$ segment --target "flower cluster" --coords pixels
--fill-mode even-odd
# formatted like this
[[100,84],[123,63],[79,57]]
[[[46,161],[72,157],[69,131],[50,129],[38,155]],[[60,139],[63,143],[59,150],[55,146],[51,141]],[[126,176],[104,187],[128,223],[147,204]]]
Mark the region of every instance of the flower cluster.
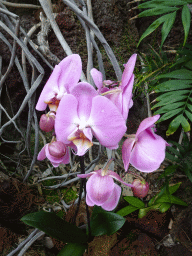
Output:
[[[126,64],[121,81],[103,80],[101,72],[94,68],[90,71],[97,90],[89,83],[79,81],[82,70],[82,63],[79,55],[73,54],[63,59],[54,69],[49,79],[43,89],[36,106],[36,110],[43,111],[48,107],[50,111],[46,114],[42,115],[40,121],[40,128],[48,133],[54,129],[52,141],[43,147],[38,156],[38,160],[42,160],[47,157],[56,168],[61,163],[65,164],[69,163],[69,151],[71,147],[74,153],[82,157],[93,144],[93,135],[99,142],[99,143],[109,149],[117,149],[120,141],[127,131],[126,122],[129,111],[133,104],[132,97],[132,92],[134,80],[134,76],[133,72],[136,60],[136,54],[133,54]],[[167,144],[162,138],[154,133],[153,128],[155,122],[159,119],[159,115],[145,119],[142,121],[135,135],[128,135],[122,147],[122,156],[126,172],[130,163],[139,170],[145,172],[151,172],[158,168],[165,157],[165,148]],[[78,176],[84,178],[89,177],[87,184],[87,192],[86,201],[88,205],[92,206],[96,204],[107,210],[113,210],[117,205],[121,192],[120,187],[114,183],[113,178],[123,183],[121,179],[115,172],[108,170],[98,170],[88,174]],[[133,185],[125,184],[128,186],[133,187]]]

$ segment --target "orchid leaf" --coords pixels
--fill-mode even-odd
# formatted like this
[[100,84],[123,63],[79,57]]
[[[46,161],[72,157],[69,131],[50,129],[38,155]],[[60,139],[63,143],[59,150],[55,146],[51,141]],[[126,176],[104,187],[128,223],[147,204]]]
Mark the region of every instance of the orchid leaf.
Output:
[[157,6],[154,8],[147,10],[146,10],[142,12],[138,15],[139,18],[148,16],[152,16],[164,14],[170,12],[176,11],[180,8],[175,7],[171,7],[165,6],[161,5],[163,6],[157,7]]
[[125,218],[124,218],[118,214],[110,212],[104,211],[103,209],[99,210],[100,207],[94,207],[93,213],[92,214],[90,223],[91,227],[91,233],[93,236],[97,236],[104,235],[104,234],[111,235],[117,231],[123,226],[125,222]]
[[140,208],[130,205],[127,206],[118,211],[117,214],[119,214],[121,216],[125,216],[139,209]]
[[55,213],[40,211],[41,212],[37,212],[28,214],[21,218],[22,221],[26,224],[39,229],[43,231],[47,234],[66,243],[86,243],[87,241],[87,235],[81,230],[74,225],[71,224],[65,221],[56,215]]
[[159,210],[161,213],[165,213],[171,206],[171,203],[163,203],[159,206]]
[[68,243],[68,245],[67,243],[63,249],[61,249],[61,250],[57,256],[82,256],[87,248],[87,244],[72,243]]
[[127,196],[123,198],[127,201],[127,202],[133,206],[138,207],[136,208],[141,208],[145,207],[145,204],[138,198],[131,196]]

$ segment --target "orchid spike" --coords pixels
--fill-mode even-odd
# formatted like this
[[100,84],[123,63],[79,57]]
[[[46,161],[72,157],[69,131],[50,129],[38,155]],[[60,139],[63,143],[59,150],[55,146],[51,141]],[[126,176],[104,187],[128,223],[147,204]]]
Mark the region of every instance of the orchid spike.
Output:
[[134,167],[140,171],[145,172],[152,172],[158,169],[161,164],[165,158],[165,152],[166,146],[170,146],[163,138],[153,132],[152,128],[154,124],[160,117],[160,115],[155,116],[146,118],[140,124],[136,134],[134,135],[130,135],[129,138],[124,141],[122,148],[122,157],[124,166],[126,172],[128,168],[130,162]]
[[110,149],[114,149],[118,148],[118,144],[124,134],[126,130],[126,126],[125,121],[114,104],[106,98],[98,95],[97,91],[89,83],[81,82],[76,86],[70,94],[64,96],[61,100],[60,104],[58,108],[56,117],[55,122],[55,132],[58,140],[66,144],[73,142],[77,149],[76,154],[80,156],[84,155],[87,150],[93,145],[92,140],[94,135],[102,145]]
[[[133,87],[134,79],[133,71],[135,66],[137,55],[138,54],[133,54],[125,65],[124,64],[125,67],[119,87],[115,87],[110,89],[104,86],[109,85],[110,80],[102,81],[102,73],[96,69],[95,68],[91,70],[91,74],[95,84],[96,85],[98,89],[98,93],[99,93],[105,96],[109,99],[116,105],[120,112],[123,116],[125,120],[127,119],[129,110],[133,105],[132,96],[132,91]],[[111,82],[111,86],[117,85],[118,84],[112,81]]]
[[70,158],[69,149],[63,142],[59,141],[52,141],[51,143],[47,144],[42,148],[37,157],[37,160],[43,160],[47,157],[51,162],[54,167],[58,167],[61,164],[67,164],[70,162]]
[[78,54],[72,54],[65,58],[57,65],[55,67],[50,77],[44,87],[42,91],[38,101],[36,107],[37,110],[42,111],[46,109],[48,103],[50,110],[55,111],[56,111],[58,106],[61,99],[65,94],[70,93],[73,88],[78,82],[80,78],[82,70],[82,65],[80,57]]
[[115,184],[113,179],[115,179],[120,182],[127,186],[132,187],[132,184],[128,184],[123,181],[118,174],[113,171],[109,170],[97,170],[87,174],[82,174],[76,175],[81,178],[85,178],[90,177],[87,182],[86,185],[86,201],[87,205],[91,206],[98,205],[96,206],[101,206],[104,210],[111,211],[116,208],[117,204],[118,204],[121,193],[121,188],[119,185]]

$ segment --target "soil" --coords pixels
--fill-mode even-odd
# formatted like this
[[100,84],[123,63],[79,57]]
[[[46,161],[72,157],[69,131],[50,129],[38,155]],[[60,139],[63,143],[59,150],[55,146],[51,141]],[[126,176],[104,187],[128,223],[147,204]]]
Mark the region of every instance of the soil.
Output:
[[[156,211],[150,211],[143,219],[137,219],[138,211],[126,216],[126,223],[121,230],[111,236],[95,237],[93,241],[89,243],[88,250],[84,255],[92,256],[105,255],[153,255],[167,255],[169,256],[192,255],[192,229],[191,198],[192,200],[191,182],[185,177],[174,177],[171,181],[173,185],[182,180],[182,184],[176,194],[190,205],[186,208],[179,206],[172,206],[168,212],[161,214]],[[4,169],[0,176],[1,180],[0,187],[0,254],[5,255],[15,247],[18,242],[27,237],[31,230],[20,222],[20,218],[27,213],[35,211],[43,204],[45,199],[30,186],[22,183],[20,178],[12,171],[14,179],[5,175],[6,171]],[[137,14],[136,10],[130,11],[130,1],[123,0],[119,1],[115,0],[111,1],[105,0],[92,0],[94,20],[117,56],[118,60],[123,70],[123,65],[133,53],[137,51],[136,44],[143,32],[155,18],[142,19],[129,21],[129,19]],[[66,40],[71,47],[74,53],[79,53],[82,59],[84,72],[86,72],[87,58],[85,35],[83,30],[75,15],[59,0],[57,0],[53,10],[58,12],[56,20],[59,27]],[[8,88],[14,112],[17,111],[25,95],[22,82],[14,66],[12,71],[7,79],[5,84]],[[141,121],[147,117],[147,110],[145,97],[142,95],[136,99],[130,111],[127,123],[129,133],[135,133]],[[51,238],[53,246],[47,246],[47,236],[44,236],[31,247],[25,255],[57,255],[58,251],[65,245],[61,242]],[[34,11],[26,12],[19,9],[9,8],[13,12],[19,14],[22,25],[27,32],[35,24],[39,23],[39,11]],[[163,163],[159,170],[145,177],[150,185],[150,193],[146,199],[148,200],[159,191],[163,181],[156,182],[159,175],[165,166]],[[183,36],[180,32],[182,27],[178,19],[174,28],[170,34],[165,44],[169,47],[176,47],[182,40]],[[48,41],[50,46],[50,50],[61,60],[66,56],[52,30],[51,30],[48,36]],[[9,63],[10,58],[10,54],[6,45],[0,41],[0,54],[3,60],[3,66],[2,73],[4,73]],[[157,48],[160,43],[160,29],[156,34],[156,42],[152,36],[142,43],[139,50],[146,53],[148,52],[147,42]],[[41,91],[51,72],[50,68],[32,51],[34,55],[43,67],[45,71],[45,75],[41,84],[37,91],[37,98]],[[106,54],[104,54],[103,59],[107,77],[112,80],[115,79],[112,69]],[[85,206],[82,201],[76,224],[86,224]],[[28,112],[27,107],[20,117],[20,123],[25,128]],[[70,222],[74,214],[75,208],[71,207],[66,216],[65,219]],[[158,127],[157,133],[165,137],[166,123]],[[11,113],[10,106],[7,104],[8,100],[5,96],[0,103]],[[5,147],[0,146],[0,152],[6,154],[10,154],[10,145]],[[2,116],[2,124],[7,121],[6,116]],[[190,33],[188,42],[192,43],[192,36]],[[118,208],[122,208],[124,205],[123,199]],[[6,33],[2,31],[8,38],[10,42],[12,42]],[[136,65],[139,70],[140,65],[138,61]],[[14,154],[16,149],[11,146]],[[31,39],[36,40],[36,35]],[[51,62],[53,66],[57,63]],[[17,54],[19,55],[20,51],[19,48]],[[11,166],[14,169],[16,165]]]

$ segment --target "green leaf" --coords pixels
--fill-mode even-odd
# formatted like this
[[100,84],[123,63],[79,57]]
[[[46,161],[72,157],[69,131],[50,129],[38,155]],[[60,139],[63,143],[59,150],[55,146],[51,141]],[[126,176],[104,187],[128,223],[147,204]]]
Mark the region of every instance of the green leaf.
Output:
[[150,34],[157,28],[165,21],[166,17],[165,17],[166,15],[163,16],[154,21],[146,30],[142,35],[138,43],[137,47],[138,47],[141,41]]
[[186,132],[190,131],[190,125],[186,118],[183,116],[182,115],[182,119],[181,124],[183,128],[184,132]]
[[170,31],[174,23],[176,16],[176,10],[175,12],[168,14],[164,23],[162,27],[161,34],[162,32],[162,37],[161,46],[161,48]]
[[145,207],[145,205],[143,201],[142,201],[138,198],[131,196],[127,196],[123,198],[127,201],[127,202],[133,206],[138,207],[136,208],[141,208]]
[[158,123],[166,120],[176,115],[182,111],[183,109],[184,108],[179,108],[168,112],[161,116],[161,117],[158,121]]
[[156,98],[157,101],[161,101],[168,98],[171,99],[169,98],[174,97],[189,93],[190,93],[190,90],[181,90],[179,91],[173,91],[164,93]]
[[182,114],[180,114],[180,115],[174,118],[169,125],[169,126],[166,132],[166,136],[169,136],[175,133],[175,132],[179,127],[181,123],[181,119],[182,120],[180,116],[182,116]]
[[166,212],[171,206],[171,203],[162,203],[159,207],[159,211],[162,213]]
[[162,107],[156,111],[155,111],[154,115],[159,114],[165,113],[171,110],[177,109],[177,108],[185,105],[185,102],[178,102],[174,103],[168,104]]
[[158,178],[158,180],[159,180],[165,177],[166,176],[170,175],[174,173],[178,167],[177,165],[171,165],[167,167],[164,171]]
[[67,243],[63,249],[61,249],[61,250],[57,256],[82,256],[87,248],[87,244],[72,243],[68,243],[68,245]]
[[187,104],[188,109],[192,112],[192,105],[188,103]]
[[185,113],[192,123],[192,115],[189,111],[185,110]]
[[[169,7],[165,6],[161,5],[163,6],[153,8],[151,9],[146,10],[140,13],[139,14],[138,16],[139,18],[143,17],[152,16],[164,14],[170,12],[176,11],[180,8],[174,7]],[[162,17],[164,17],[163,15]]]
[[181,123],[182,119],[183,114],[182,116],[182,114],[173,119],[169,125],[168,130],[166,132],[166,136],[170,136],[171,135],[177,130]]
[[157,202],[155,203],[169,203],[176,204],[184,206],[188,206],[187,203],[184,202],[184,201],[177,197],[172,195],[168,196],[164,194],[165,195],[163,195],[155,201]]
[[95,214],[94,211],[93,211],[90,223],[91,227],[91,232],[93,236],[97,236],[104,235],[104,234],[111,235],[117,231],[123,226],[125,222],[125,218],[124,218],[118,214],[110,212],[100,212]]
[[147,213],[152,209],[149,207],[147,208],[139,209],[138,218],[142,218],[147,215]]
[[185,64],[185,66],[186,68],[191,69],[192,69],[192,60],[191,60],[189,61]]
[[192,80],[192,71],[185,69],[181,69],[173,71],[172,72],[160,75],[155,79],[165,78],[169,78],[182,79],[186,79],[184,80],[188,79]]
[[182,22],[184,29],[184,34],[185,34],[183,46],[184,46],[188,37],[190,26],[191,18],[191,14],[189,9],[187,5],[184,5],[183,9],[182,7]]
[[153,1],[148,1],[144,3],[138,5],[138,9],[143,8],[148,8],[159,5],[177,6],[178,5],[185,5],[187,1],[177,0],[168,0],[170,1],[164,0],[151,0]]
[[118,211],[117,214],[119,214],[121,216],[125,216],[139,209],[138,207],[135,207],[131,205],[130,205],[128,206],[127,206]]
[[183,170],[188,178],[189,178],[189,179],[192,183],[192,176],[191,167],[190,169],[186,166],[187,167],[183,168]]
[[65,221],[56,215],[55,213],[47,212],[39,211],[41,212],[37,212],[28,214],[21,218],[21,222],[22,221],[26,224],[39,229],[43,231],[47,234],[66,243],[86,243],[87,241],[87,235],[81,230],[74,225],[71,224]]
[[192,80],[168,80],[168,81],[158,84],[159,85],[155,88],[155,92],[157,92],[155,93],[162,92],[170,91],[183,89],[190,88],[192,87],[191,82],[192,84]]

